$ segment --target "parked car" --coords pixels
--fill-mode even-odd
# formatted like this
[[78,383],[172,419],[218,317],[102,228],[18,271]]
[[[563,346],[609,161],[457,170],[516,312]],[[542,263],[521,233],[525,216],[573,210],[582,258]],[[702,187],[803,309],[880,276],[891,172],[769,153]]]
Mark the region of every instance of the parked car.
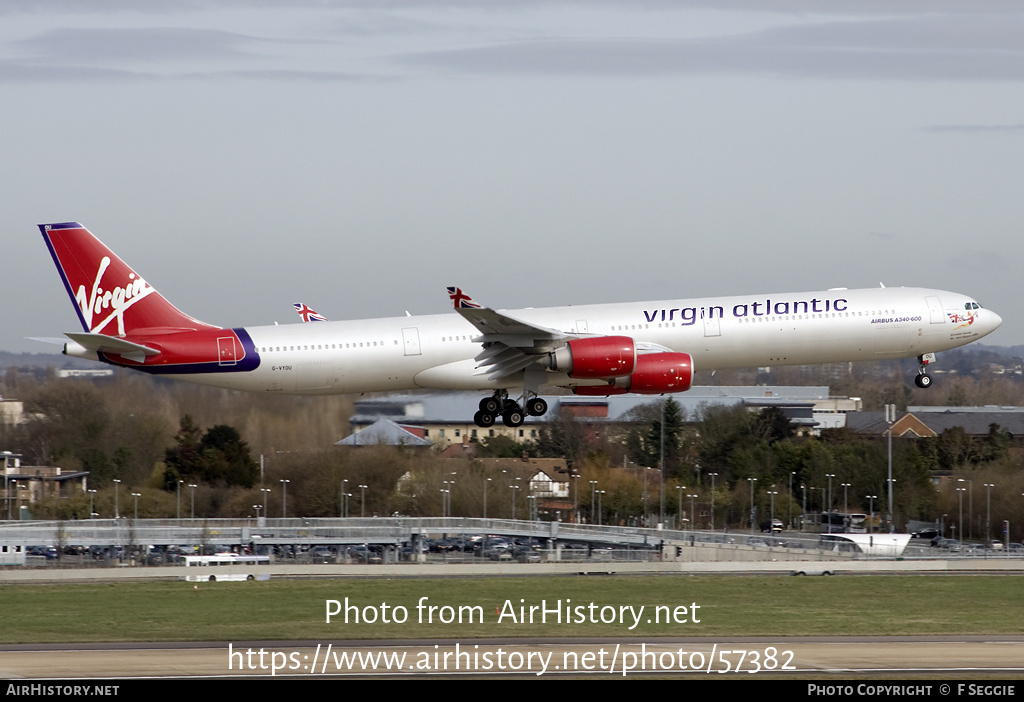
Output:
[[353,559],[360,563],[369,564],[377,564],[382,563],[382,558],[378,553],[364,544],[350,547],[349,552]]
[[332,564],[336,562],[336,556],[331,550],[331,549],[324,546],[316,546],[310,552],[310,559],[311,563]]

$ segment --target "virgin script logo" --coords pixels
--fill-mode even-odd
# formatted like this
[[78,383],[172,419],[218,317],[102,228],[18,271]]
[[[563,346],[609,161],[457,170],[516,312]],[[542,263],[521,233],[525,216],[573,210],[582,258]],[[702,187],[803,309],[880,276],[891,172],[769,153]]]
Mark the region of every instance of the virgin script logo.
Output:
[[[118,325],[117,335],[121,336],[125,335],[124,313],[133,305],[155,291],[145,280],[133,273],[129,272],[129,281],[126,285],[105,290],[101,288],[102,277],[112,261],[106,255],[101,259],[91,292],[87,293],[85,285],[80,285],[75,298],[81,310],[86,326],[91,333],[99,333],[115,318]],[[110,311],[95,324],[93,320]]]

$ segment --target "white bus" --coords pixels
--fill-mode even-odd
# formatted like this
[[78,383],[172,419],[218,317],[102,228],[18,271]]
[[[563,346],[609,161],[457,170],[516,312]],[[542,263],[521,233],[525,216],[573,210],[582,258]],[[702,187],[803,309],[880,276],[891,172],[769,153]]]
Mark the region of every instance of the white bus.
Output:
[[269,580],[270,573],[257,573],[253,566],[268,565],[270,561],[269,556],[242,555],[231,553],[220,553],[208,556],[184,556],[184,567],[214,568],[219,570],[215,572],[204,571],[200,574],[183,576],[186,581],[236,581]]

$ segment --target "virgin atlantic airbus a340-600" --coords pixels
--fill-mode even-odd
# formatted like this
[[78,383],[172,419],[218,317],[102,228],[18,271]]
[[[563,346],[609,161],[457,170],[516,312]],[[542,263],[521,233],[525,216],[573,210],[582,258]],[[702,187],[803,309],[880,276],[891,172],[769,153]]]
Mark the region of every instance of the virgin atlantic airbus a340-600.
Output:
[[548,409],[539,392],[556,385],[582,395],[659,394],[685,391],[690,387],[695,367],[714,369],[907,358],[919,359],[918,387],[932,384],[926,369],[937,353],[976,341],[1000,327],[1001,317],[964,294],[931,289],[891,287],[606,304],[498,311],[479,304],[456,286],[446,289],[455,311],[444,314],[225,329],[201,322],[179,311],[79,223],[58,223],[39,226],[81,322],[83,331],[68,333],[63,353],[142,371],[231,389],[310,395],[429,389],[476,390],[485,392],[473,421],[488,428],[499,418],[509,427],[522,424],[526,415],[542,416]]

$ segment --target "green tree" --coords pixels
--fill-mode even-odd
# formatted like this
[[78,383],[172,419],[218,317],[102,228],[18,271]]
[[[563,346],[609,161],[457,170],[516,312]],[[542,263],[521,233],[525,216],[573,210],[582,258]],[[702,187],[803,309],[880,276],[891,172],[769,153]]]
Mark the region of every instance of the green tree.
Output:
[[216,425],[207,431],[202,438],[199,445],[203,460],[203,471],[206,482],[247,487],[253,487],[259,477],[259,466],[251,457],[248,445],[242,440],[238,431],[229,425]]
[[[681,406],[673,398],[669,397],[661,402],[655,402],[635,408],[625,418],[631,424],[626,431],[625,439],[627,454],[635,464],[656,468],[664,455],[666,476],[678,476],[682,471],[682,465],[685,448],[682,440],[683,434],[684,412]],[[664,433],[662,429],[662,421],[664,417]]]
[[477,445],[476,454],[477,458],[520,458],[523,454],[532,455],[536,453],[536,446],[531,442],[517,442],[514,438],[499,434],[494,436],[482,439]]
[[199,437],[200,430],[189,415],[183,415],[179,430],[175,437],[175,446],[166,451],[165,457],[164,490],[172,490],[179,479],[198,480],[206,483],[232,486],[253,487],[259,476],[258,464],[251,457],[248,445],[241,438],[237,430],[227,425],[216,425]]
[[178,431],[174,438],[175,446],[166,450],[164,462],[166,465],[163,489],[168,490],[174,490],[178,480],[193,477],[197,479],[201,473],[200,430],[190,415],[186,414],[181,417]]

